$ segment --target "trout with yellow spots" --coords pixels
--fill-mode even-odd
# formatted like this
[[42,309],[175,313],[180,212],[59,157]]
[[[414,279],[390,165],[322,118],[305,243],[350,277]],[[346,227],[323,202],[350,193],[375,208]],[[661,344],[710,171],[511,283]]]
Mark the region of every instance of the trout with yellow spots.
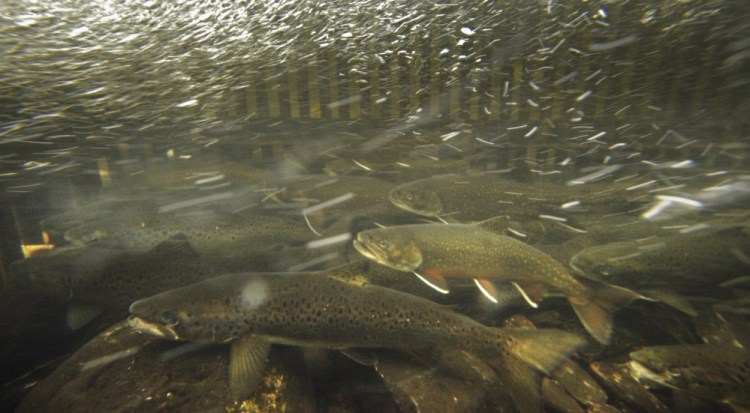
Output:
[[574,277],[562,264],[543,252],[518,240],[483,229],[478,225],[456,224],[418,224],[375,229],[360,232],[354,242],[355,248],[363,255],[379,263],[398,270],[412,272],[429,285],[440,292],[448,293],[449,289],[445,278],[458,277],[473,278],[478,288],[493,302],[497,302],[497,293],[493,281],[501,280],[510,281],[533,307],[537,306],[535,300],[540,298],[539,289],[551,288],[564,294],[587,330],[599,342],[608,344],[612,330],[612,310],[635,299],[645,299],[641,295],[624,288],[604,284],[592,286]]

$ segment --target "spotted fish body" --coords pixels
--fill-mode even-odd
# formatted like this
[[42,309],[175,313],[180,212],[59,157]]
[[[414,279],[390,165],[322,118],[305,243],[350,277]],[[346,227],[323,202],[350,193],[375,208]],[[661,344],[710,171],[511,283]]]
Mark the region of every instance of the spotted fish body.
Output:
[[[258,347],[272,343],[318,347],[331,349],[368,348],[421,349],[438,345],[453,346],[475,353],[505,375],[520,374],[509,385],[528,386],[525,390],[537,394],[527,376],[531,369],[546,372],[559,363],[583,342],[577,336],[557,330],[526,331],[491,328],[427,300],[376,285],[351,283],[316,273],[246,273],[222,276],[135,302],[131,307],[132,323],[138,328],[173,339],[201,342],[233,342],[233,356],[239,343],[251,342],[255,354],[263,353]],[[514,366],[506,370],[505,365]]]
[[[473,278],[486,296],[491,299],[496,295],[492,282],[498,280],[514,282],[524,296],[528,290],[531,296],[540,287],[547,287],[565,294],[587,329],[598,341],[606,343],[611,333],[611,318],[609,314],[616,306],[639,297],[635,293],[613,286],[591,287],[572,276],[564,266],[540,250],[513,238],[488,231],[477,225],[461,224],[424,224],[420,225],[407,225],[376,229],[360,232],[354,242],[355,248],[367,257],[381,264],[403,271],[412,271],[435,289],[447,293],[448,289],[445,278]],[[527,296],[530,303],[534,305],[532,298]]]
[[99,241],[105,241],[122,248],[136,250],[149,250],[172,236],[184,235],[196,251],[203,254],[238,255],[248,252],[267,249],[280,244],[300,244],[313,238],[303,221],[287,217],[267,215],[257,215],[250,220],[237,215],[207,211],[196,211],[184,214],[162,213],[152,210],[121,217],[93,221],[70,230],[65,233],[66,239],[77,244],[86,244]]
[[540,183],[531,184],[502,178],[496,174],[453,175],[449,174],[418,180],[399,185],[389,192],[389,199],[393,204],[407,211],[429,217],[437,217],[444,216],[462,221],[478,221],[505,214],[513,216],[535,216],[565,212],[561,205],[578,201],[581,207],[589,210],[596,209],[603,209],[609,212],[614,208],[627,207],[632,200],[632,194],[611,185],[591,184],[569,187]]
[[[589,290],[570,274],[564,266],[536,248],[510,237],[497,234],[484,230],[477,226],[461,224],[408,225],[364,231],[359,234],[360,242],[369,245],[380,242],[392,243],[389,249],[392,255],[400,254],[405,259],[408,253],[403,252],[413,250],[420,258],[418,265],[400,268],[429,276],[433,274],[441,276],[499,279],[521,282],[527,284],[542,284],[551,286],[569,296],[584,296]],[[397,248],[405,244],[412,244],[417,248]]]
[[69,302],[68,315],[69,327],[74,329],[80,327],[103,310],[118,315],[126,312],[133,301],[165,291],[197,282],[210,277],[243,268],[251,268],[264,266],[263,257],[213,260],[201,256],[194,251],[182,235],[170,239],[147,251],[131,251],[100,244],[82,247],[75,246],[58,248],[46,253],[15,262],[10,266],[11,274],[21,282],[27,283],[31,289],[52,297],[57,297]]

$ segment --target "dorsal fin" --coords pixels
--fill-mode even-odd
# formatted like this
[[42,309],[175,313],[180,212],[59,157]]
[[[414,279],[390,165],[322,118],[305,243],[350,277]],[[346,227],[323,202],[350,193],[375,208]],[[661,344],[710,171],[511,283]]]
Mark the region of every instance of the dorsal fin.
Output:
[[170,256],[194,256],[198,254],[189,241],[185,234],[180,233],[171,236],[155,246],[151,250],[152,253],[169,255]]

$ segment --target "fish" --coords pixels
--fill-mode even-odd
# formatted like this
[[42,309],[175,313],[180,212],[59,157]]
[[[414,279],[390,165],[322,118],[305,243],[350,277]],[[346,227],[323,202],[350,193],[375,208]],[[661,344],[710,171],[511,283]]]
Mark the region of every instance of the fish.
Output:
[[172,237],[147,251],[132,251],[101,244],[82,247],[75,246],[55,249],[50,252],[12,263],[10,269],[11,275],[22,285],[47,297],[65,300],[68,304],[66,311],[66,320],[69,328],[76,331],[105,312],[125,315],[130,304],[137,300],[157,293],[189,284],[230,271],[257,269],[263,269],[263,260],[246,258],[231,260],[227,259],[213,260],[200,256],[183,235]]
[[391,177],[399,182],[411,181],[429,176],[448,173],[458,170],[473,170],[470,159],[466,158],[456,159],[447,159],[408,157],[390,162],[384,162],[374,157],[372,161],[366,159],[361,161],[355,157],[350,158],[336,158],[326,163],[322,171],[329,175],[352,175],[365,173],[372,176],[382,176]]
[[276,188],[271,189],[263,205],[268,208],[278,207],[301,210],[304,217],[313,232],[319,235],[341,220],[350,220],[356,217],[368,217],[378,220],[387,220],[396,219],[404,215],[402,211],[387,201],[388,192],[395,186],[391,183],[377,178],[365,176],[347,176],[305,175],[291,179],[279,181]]
[[[388,199],[396,206],[406,211],[426,217],[441,218],[446,217],[460,222],[479,221],[506,214],[511,216],[568,215],[570,211],[577,210],[616,212],[633,208],[636,197],[618,185],[598,183],[565,187],[543,183],[527,183],[504,178],[495,173],[481,174],[448,174],[413,181],[396,186],[388,193]],[[566,204],[575,206],[567,208]]]
[[671,388],[685,391],[693,396],[746,409],[750,406],[750,353],[745,349],[732,346],[699,344],[700,345],[672,345],[647,347],[630,353],[631,362],[629,364],[636,373],[638,379],[659,384]]
[[120,217],[142,214],[154,209],[156,205],[154,199],[132,196],[128,199],[120,199],[105,197],[94,202],[69,208],[61,212],[48,216],[40,222],[40,228],[49,240],[55,244],[62,244],[66,242],[64,236],[67,231],[98,220],[109,219],[116,214]]
[[549,287],[565,295],[588,332],[600,343],[608,343],[612,333],[612,312],[617,308],[634,300],[648,298],[627,289],[607,284],[591,285],[573,276],[566,267],[545,253],[525,243],[511,237],[484,230],[481,225],[463,224],[414,224],[360,231],[352,244],[364,256],[380,264],[402,271],[411,272],[431,287],[446,294],[450,291],[445,277],[472,278],[477,286],[488,299],[497,303],[497,293],[493,282],[498,280],[511,282],[533,308],[538,306],[535,300],[540,294],[535,291],[540,288]]
[[137,214],[122,216],[116,215],[87,223],[69,230],[65,234],[65,239],[77,245],[84,245],[96,242],[105,241],[124,249],[147,250],[156,246],[170,237],[181,234],[185,236],[197,253],[222,256],[239,255],[250,252],[263,251],[280,246],[300,245],[314,238],[302,220],[291,217],[255,214],[250,218],[209,210],[193,211],[186,213],[160,213],[154,209]]
[[137,174],[119,180],[114,183],[112,190],[133,193],[157,191],[157,192],[174,191],[180,191],[192,189],[204,189],[228,184],[239,185],[255,185],[262,187],[268,185],[277,178],[271,171],[251,167],[240,163],[215,161],[217,160],[180,159],[175,161],[154,163],[149,165]]
[[680,293],[705,292],[705,288],[717,288],[719,284],[746,275],[748,268],[747,256],[750,252],[750,238],[738,228],[729,228],[716,231],[710,230],[660,237],[653,237],[639,241],[622,241],[588,247],[580,251],[571,258],[570,263],[571,267],[582,274],[591,274],[612,283],[627,283],[632,288],[656,288],[669,287]]
[[232,394],[240,401],[256,387],[270,344],[280,344],[341,350],[356,348],[383,348],[419,352],[422,347],[451,346],[473,353],[496,371],[522,411],[541,411],[537,372],[548,373],[586,342],[575,334],[557,330],[513,330],[488,327],[430,301],[390,289],[365,283],[352,283],[331,277],[324,273],[244,273],[224,275],[137,301],[130,306],[130,323],[136,329],[172,340],[231,344],[230,377]]

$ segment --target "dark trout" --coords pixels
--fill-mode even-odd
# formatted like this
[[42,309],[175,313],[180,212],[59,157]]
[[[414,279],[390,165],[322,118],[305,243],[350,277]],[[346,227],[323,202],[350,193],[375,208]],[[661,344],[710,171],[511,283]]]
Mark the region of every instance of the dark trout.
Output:
[[278,245],[301,244],[313,238],[303,221],[289,217],[256,214],[250,219],[234,214],[203,210],[180,213],[173,212],[161,213],[155,209],[125,216],[118,215],[93,221],[68,230],[64,235],[67,240],[76,244],[88,244],[93,242],[106,241],[125,249],[140,250],[147,250],[155,246],[173,236],[184,235],[198,253],[216,256],[233,256],[267,250]]
[[264,256],[215,260],[199,256],[183,236],[175,236],[147,251],[131,251],[100,244],[83,247],[68,247],[60,248],[13,263],[10,267],[11,275],[34,290],[51,297],[56,297],[68,301],[67,322],[71,329],[78,329],[105,311],[116,314],[125,314],[130,304],[139,299],[228,272],[257,268],[264,269],[266,264]]
[[173,340],[232,343],[230,367],[231,389],[237,399],[245,398],[257,385],[270,344],[296,345],[341,350],[353,348],[390,348],[417,351],[438,346],[453,346],[473,353],[491,365],[514,395],[519,408],[524,412],[541,411],[538,385],[532,370],[548,373],[584,342],[573,334],[555,330],[540,330],[532,331],[491,328],[427,300],[393,290],[369,284],[345,282],[320,273],[242,273],[222,276],[135,302],[131,307],[131,323],[135,328]]

